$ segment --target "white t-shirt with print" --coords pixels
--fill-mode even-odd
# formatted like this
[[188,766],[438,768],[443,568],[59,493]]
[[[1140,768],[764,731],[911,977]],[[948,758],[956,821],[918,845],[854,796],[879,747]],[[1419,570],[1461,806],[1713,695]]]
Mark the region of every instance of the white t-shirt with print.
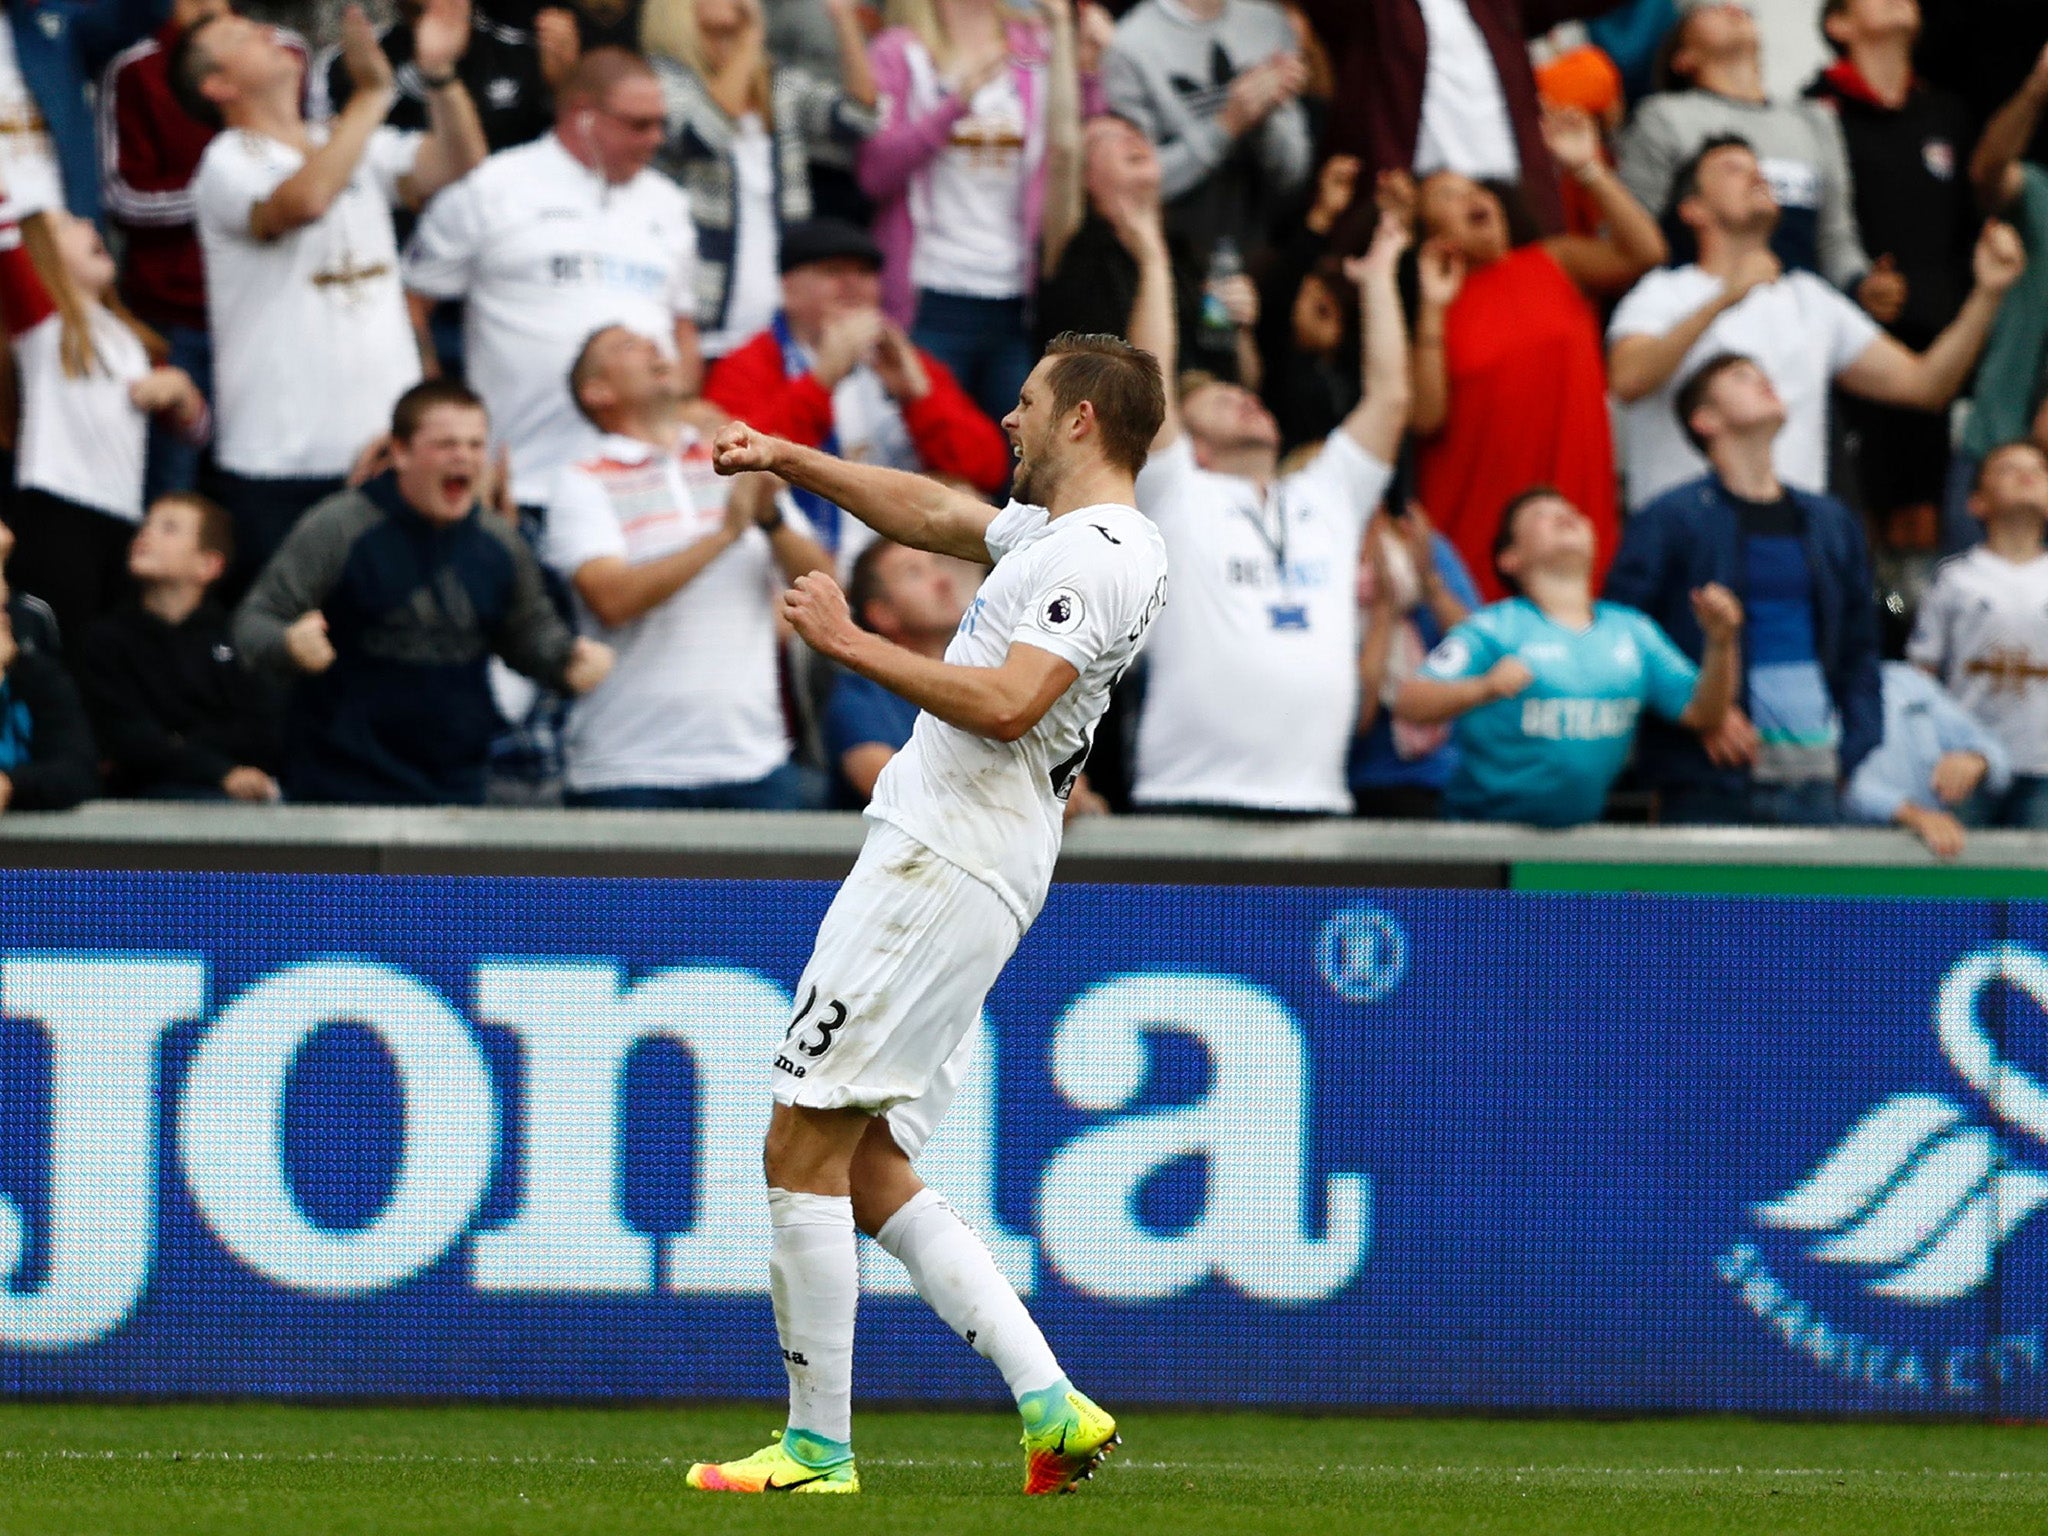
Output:
[[[604,626],[577,596],[579,627],[614,648],[618,658],[606,681],[572,706],[564,744],[567,786],[577,792],[630,787],[690,788],[757,781],[787,761],[791,750],[780,694],[774,609],[782,583],[766,532],[750,530],[684,587],[637,619],[615,628]],[[687,430],[675,450],[666,453],[635,439],[607,434],[595,455],[562,470],[547,507],[541,549],[543,560],[567,579],[588,562],[609,556],[644,565],[720,532],[730,484],[712,470],[709,442]],[[783,515],[802,528],[801,517],[786,500]]]
[[416,228],[405,261],[405,286],[436,298],[466,298],[465,343],[468,379],[490,409],[494,442],[509,447],[515,498],[530,506],[546,501],[558,470],[592,452],[600,434],[576,411],[566,374],[585,341],[605,325],[624,325],[673,354],[675,322],[694,318],[696,242],[686,193],[672,181],[651,169],[618,186],[576,161],[552,132],[531,143],[500,151],[432,201]]
[[[1042,157],[1041,133],[1028,130],[1015,67],[1007,67],[975,94],[966,113],[951,126],[948,144],[913,181],[908,200],[915,234],[911,275],[917,288],[984,298],[1015,298],[1027,292],[1031,254],[1025,237],[1025,192],[1030,170]],[[935,110],[945,93],[928,53],[914,42],[905,50],[912,78],[907,111],[916,116]]]
[[1172,562],[1177,600],[1151,639],[1132,798],[1142,805],[1196,804],[1307,812],[1349,812],[1345,768],[1358,697],[1356,573],[1363,531],[1393,472],[1340,430],[1331,434],[1313,464],[1262,491],[1254,481],[1201,469],[1185,434],[1151,460],[1137,482],[1140,505],[1162,530]]
[[1935,671],[1951,694],[2007,748],[2014,773],[2032,776],[2048,775],[2048,555],[2016,564],[1981,546],[1943,562],[1921,604],[1907,654],[1909,661]]
[[[1637,510],[1668,490],[1707,474],[1709,467],[1684,434],[1674,412],[1678,392],[1700,365],[1721,352],[1754,359],[1774,384],[1786,407],[1787,419],[1773,447],[1777,476],[1787,485],[1819,494],[1827,489],[1828,396],[1834,377],[1855,362],[1881,333],[1878,325],[1849,299],[1813,273],[1799,271],[1752,290],[1739,304],[1717,316],[1662,388],[1616,410],[1628,508]],[[1608,327],[1609,345],[1631,336],[1665,336],[1709,302],[1722,287],[1722,280],[1694,265],[1650,272],[1622,301]]]
[[11,25],[0,27],[0,189],[0,219],[16,223],[33,212],[64,206],[60,169],[42,111],[21,72]]
[[[216,457],[222,468],[247,477],[319,477],[344,475],[364,446],[387,428],[394,400],[421,377],[418,350],[404,304],[391,212],[401,179],[411,172],[423,135],[379,127],[372,136],[350,182],[318,220],[261,243],[250,234],[251,212],[306,162],[299,150],[245,129],[222,132],[206,147],[192,183],[214,341]],[[327,127],[308,124],[307,133],[315,146],[326,141]]]
[[1167,551],[1157,529],[1133,507],[1099,504],[1051,519],[1046,509],[1013,502],[990,523],[985,540],[995,567],[974,598],[944,656],[956,666],[998,667],[1017,642],[1054,654],[1074,666],[1080,674],[1031,730],[1013,744],[973,734],[921,712],[908,745],[891,759],[879,777],[866,815],[896,827],[995,890],[1026,926],[1044,902],[1061,842],[1066,797],[1083,765],[1115,683],[1135,657],[1166,599]]
[[16,466],[16,482],[137,524],[141,520],[148,418],[131,402],[130,387],[150,372],[151,363],[139,338],[105,309],[93,309],[90,330],[99,365],[85,377],[66,377],[61,362],[62,318],[54,313],[14,340],[24,385]]

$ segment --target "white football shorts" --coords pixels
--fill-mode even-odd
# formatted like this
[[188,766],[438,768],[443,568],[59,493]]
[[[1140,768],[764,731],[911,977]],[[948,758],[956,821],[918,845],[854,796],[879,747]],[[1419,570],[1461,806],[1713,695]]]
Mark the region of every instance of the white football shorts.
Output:
[[994,890],[892,825],[871,823],[860,857],[829,908],[795,993],[796,1013],[772,1060],[773,1095],[781,1103],[820,1109],[854,1108],[887,1115],[894,1139],[914,1158],[950,1107],[971,1055],[971,1032],[989,991],[1023,936],[1014,914]]

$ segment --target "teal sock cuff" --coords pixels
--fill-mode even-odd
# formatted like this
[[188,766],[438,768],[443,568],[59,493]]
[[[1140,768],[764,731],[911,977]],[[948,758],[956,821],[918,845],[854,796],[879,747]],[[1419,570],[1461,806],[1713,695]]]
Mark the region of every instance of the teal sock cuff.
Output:
[[1036,1430],[1054,1417],[1064,1415],[1068,1408],[1067,1395],[1071,1389],[1070,1382],[1064,1378],[1052,1386],[1025,1394],[1018,1399],[1018,1410],[1027,1429]]
[[850,1443],[831,1439],[807,1430],[787,1428],[782,1437],[783,1450],[796,1460],[815,1469],[825,1469],[851,1459],[853,1454]]

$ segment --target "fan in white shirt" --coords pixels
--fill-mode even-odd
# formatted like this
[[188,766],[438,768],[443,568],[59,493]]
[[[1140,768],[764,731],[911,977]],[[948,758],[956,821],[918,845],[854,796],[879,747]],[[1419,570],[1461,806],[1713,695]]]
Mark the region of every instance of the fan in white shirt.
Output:
[[[1409,409],[1409,371],[1393,267],[1408,238],[1402,226],[1384,219],[1368,255],[1345,268],[1364,293],[1364,393],[1361,402],[1327,440],[1312,466],[1287,477],[1278,476],[1280,429],[1256,396],[1237,386],[1204,381],[1173,406],[1138,484],[1139,504],[1166,538],[1176,582],[1176,603],[1152,636],[1132,798],[1139,806],[1333,814],[1351,811],[1345,768],[1357,708],[1359,635],[1354,580],[1364,528],[1385,491]],[[1140,289],[1129,331],[1135,343],[1157,354],[1172,380],[1177,336],[1171,264],[1156,203],[1117,211],[1120,240],[1140,258]]]
[[1969,510],[1985,523],[1986,543],[1942,564],[1920,608],[1906,658],[1936,676],[1966,710],[1997,737],[2010,756],[2015,776],[2011,789],[1968,819],[1990,825],[2040,827],[2048,823],[2048,456],[2034,443],[2018,442],[1997,449],[1982,462]]
[[327,125],[309,125],[300,109],[304,60],[269,27],[226,12],[186,31],[172,63],[174,84],[189,109],[226,125],[202,156],[192,184],[214,335],[218,461],[245,562],[258,564],[308,505],[338,485],[363,447],[380,436],[396,398],[420,378],[420,365],[401,295],[391,205],[416,207],[481,162],[486,146],[476,111],[454,70],[471,33],[468,0],[430,0],[414,29],[417,63],[429,101],[430,132],[407,135],[381,126],[394,98],[393,71],[360,9],[345,12],[343,54],[356,90],[347,107]]
[[1826,491],[1828,390],[1832,384],[1879,403],[1933,411],[1945,410],[1973,370],[2004,296],[2025,269],[2026,251],[2010,226],[1989,224],[1977,247],[1975,287],[1957,317],[1923,353],[1914,353],[1886,334],[1845,296],[1809,273],[1783,274],[1768,246],[1781,211],[1753,148],[1737,137],[1710,140],[1677,176],[1672,189],[1679,216],[1698,238],[1697,264],[1652,272],[1622,301],[1609,325],[1609,387],[1620,402],[1619,433],[1631,510],[1709,472],[1706,460],[1688,439],[1674,409],[1679,390],[1709,359],[1726,353],[1755,359],[1786,404],[1787,421],[1774,446],[1775,473],[1786,484],[1815,493]]
[[603,436],[597,454],[562,471],[547,510],[541,553],[573,586],[584,619],[619,656],[607,682],[573,707],[564,746],[570,803],[597,805],[676,803],[696,808],[783,808],[796,789],[779,687],[774,602],[784,584],[833,564],[786,497],[778,506],[773,482],[759,475],[728,483],[713,473],[709,444],[683,422],[680,369],[653,341],[621,325],[593,336],[576,359],[571,382],[579,405]]
[[569,395],[568,373],[582,345],[601,328],[620,324],[650,338],[679,363],[679,382],[689,397],[697,393],[701,371],[695,310],[696,240],[686,193],[649,165],[664,133],[665,105],[659,81],[645,60],[616,47],[586,53],[558,92],[556,128],[541,139],[500,152],[428,208],[407,248],[404,276],[418,325],[436,300],[465,298],[465,346],[469,381],[489,404],[496,440],[509,448],[515,498],[527,506],[545,502],[557,471],[592,450],[596,435]]
[[20,228],[0,220],[0,319],[12,343],[22,391],[14,470],[17,495],[9,513],[21,538],[20,579],[51,607],[64,629],[80,634],[127,591],[126,549],[143,514],[145,440],[149,419],[158,413],[192,443],[204,442],[209,421],[204,399],[186,372],[164,365],[165,343],[128,313],[115,292],[116,268],[92,224],[56,206],[31,215]]

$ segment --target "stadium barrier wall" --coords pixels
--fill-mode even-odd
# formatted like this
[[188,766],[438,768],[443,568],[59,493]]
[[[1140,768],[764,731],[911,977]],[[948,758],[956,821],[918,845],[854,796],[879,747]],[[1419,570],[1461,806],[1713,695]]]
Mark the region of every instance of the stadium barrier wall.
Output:
[[[2042,1204],[2048,1203],[2048,904],[2013,900],[1567,894],[1315,886],[1061,884],[987,1006],[978,1072],[923,1161],[926,1174],[987,1237],[1077,1379],[1104,1400],[1507,1410],[1724,1410],[1833,1414],[2046,1416]],[[380,876],[0,870],[0,1391],[23,1394],[633,1398],[778,1396],[758,1155],[769,1060],[829,882]],[[871,1398],[994,1401],[1000,1384],[908,1291],[895,1263],[866,1243],[857,1389]]]

